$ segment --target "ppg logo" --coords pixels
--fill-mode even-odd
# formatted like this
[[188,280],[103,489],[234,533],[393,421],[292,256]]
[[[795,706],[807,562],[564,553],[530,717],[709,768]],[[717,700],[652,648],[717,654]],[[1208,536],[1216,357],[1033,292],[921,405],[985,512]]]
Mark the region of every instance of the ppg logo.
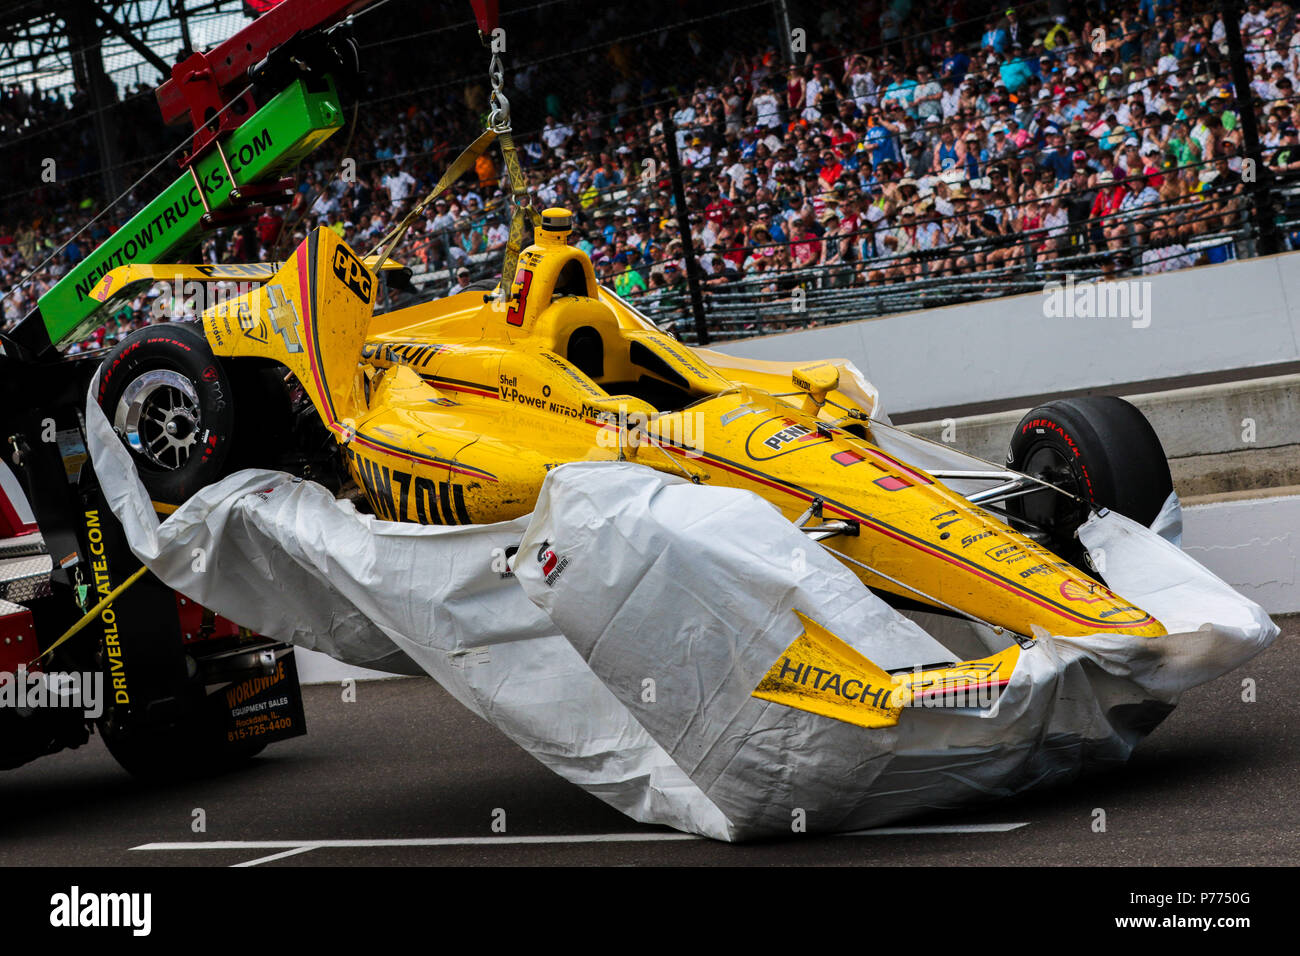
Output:
[[366,304],[370,302],[373,277],[362,263],[345,246],[336,246],[332,264],[334,274]]

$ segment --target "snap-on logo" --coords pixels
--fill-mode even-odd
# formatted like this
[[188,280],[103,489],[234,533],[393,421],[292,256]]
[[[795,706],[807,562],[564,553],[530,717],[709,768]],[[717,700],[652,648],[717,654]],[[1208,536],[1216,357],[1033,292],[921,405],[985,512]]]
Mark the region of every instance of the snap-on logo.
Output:
[[551,548],[549,541],[544,541],[539,548],[537,554],[537,561],[542,567],[542,572],[547,585],[552,586],[568,565],[569,561],[568,556],[560,557]]

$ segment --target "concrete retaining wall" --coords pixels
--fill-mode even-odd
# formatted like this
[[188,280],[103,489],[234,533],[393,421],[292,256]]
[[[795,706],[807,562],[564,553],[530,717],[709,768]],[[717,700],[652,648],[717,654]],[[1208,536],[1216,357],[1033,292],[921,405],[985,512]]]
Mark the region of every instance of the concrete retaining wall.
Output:
[[1040,293],[915,312],[722,344],[717,348],[731,354],[784,361],[840,357],[852,360],[880,391],[885,411],[892,413],[974,404],[991,401],[1300,361],[1300,252],[1204,267],[1149,278],[1139,301],[1150,303],[1149,324],[1134,315],[1090,318],[1045,315],[1046,297]]
[[1243,594],[1258,603],[1271,614],[1300,612],[1300,496],[1279,496],[1204,504],[1185,509],[1183,547],[1189,554]]
[[[1117,392],[1139,407],[1151,422],[1169,459],[1300,444],[1300,374],[1134,395]],[[906,429],[936,441],[950,441],[956,449],[997,462],[1003,461],[1014,428],[1029,408],[907,425]]]

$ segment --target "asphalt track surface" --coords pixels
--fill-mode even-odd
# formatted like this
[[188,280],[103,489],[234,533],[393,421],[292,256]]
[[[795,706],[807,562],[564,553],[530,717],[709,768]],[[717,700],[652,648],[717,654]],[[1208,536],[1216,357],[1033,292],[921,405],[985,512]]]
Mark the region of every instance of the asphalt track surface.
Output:
[[[120,770],[98,741],[3,774],[0,788],[0,865],[89,866],[612,865],[1136,865],[1300,865],[1300,617],[1289,617],[1275,646],[1239,670],[1192,691],[1123,768],[1086,776],[1070,785],[962,811],[930,815],[898,826],[970,828],[972,832],[925,833],[919,830],[859,836],[793,836],[779,841],[737,846],[686,838],[665,829],[641,826],[554,775],[492,728],[467,712],[430,680],[411,679],[360,683],[356,703],[345,703],[337,685],[306,687],[308,735],[270,748],[246,768],[219,778],[152,788],[138,784]],[[300,846],[322,840],[387,841],[441,839],[445,845]],[[272,845],[203,850],[203,841],[265,841]],[[491,825],[495,808],[506,810],[506,833],[494,835]],[[1257,701],[1242,702],[1242,679],[1254,679]],[[195,808],[206,813],[206,833],[190,830]],[[1106,832],[1092,828],[1098,807],[1106,812]],[[184,845],[184,849],[132,849],[158,843]],[[576,843],[613,834],[640,838]]]

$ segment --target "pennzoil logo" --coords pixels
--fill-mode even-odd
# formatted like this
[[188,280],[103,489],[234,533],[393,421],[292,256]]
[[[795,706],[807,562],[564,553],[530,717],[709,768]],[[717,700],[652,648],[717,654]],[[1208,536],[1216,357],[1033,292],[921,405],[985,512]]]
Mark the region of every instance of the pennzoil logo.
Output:
[[343,245],[337,245],[335,249],[331,265],[335,276],[339,279],[364,303],[369,304],[373,283],[373,277],[361,261]]
[[539,547],[536,556],[547,586],[553,586],[555,582],[567,567],[570,559],[566,556],[558,556],[551,546],[549,541],[544,541]]
[[400,470],[355,452],[351,447],[345,447],[344,454],[376,517],[385,520],[414,522],[419,524],[452,525],[473,523],[465,500],[465,486],[457,482],[441,481],[431,477]]
[[797,422],[791,418],[782,416],[764,421],[753,429],[746,440],[746,451],[751,460],[764,461],[828,442],[831,438],[820,433],[816,428]]

